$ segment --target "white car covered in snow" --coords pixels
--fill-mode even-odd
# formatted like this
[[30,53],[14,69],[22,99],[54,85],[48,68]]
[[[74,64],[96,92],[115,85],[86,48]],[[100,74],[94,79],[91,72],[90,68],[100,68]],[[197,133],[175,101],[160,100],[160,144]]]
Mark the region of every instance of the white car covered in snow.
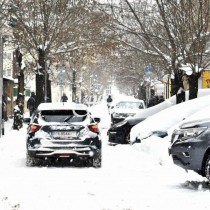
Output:
[[[206,107],[210,104],[210,95],[205,96],[201,97],[191,100],[189,100],[183,103],[177,104],[158,112],[158,113],[151,115],[146,119],[132,128],[130,134],[130,142],[135,142],[146,138],[152,135],[158,135],[158,133],[166,133],[169,129],[188,117]],[[206,94],[204,93],[210,93],[207,91],[203,91],[204,95]]]
[[143,100],[141,100],[133,98],[126,98],[121,100],[120,100],[116,102],[112,103],[110,111],[112,123],[115,124],[119,122],[124,120],[126,118],[130,116],[134,116],[140,110],[146,109],[145,108],[145,104]]

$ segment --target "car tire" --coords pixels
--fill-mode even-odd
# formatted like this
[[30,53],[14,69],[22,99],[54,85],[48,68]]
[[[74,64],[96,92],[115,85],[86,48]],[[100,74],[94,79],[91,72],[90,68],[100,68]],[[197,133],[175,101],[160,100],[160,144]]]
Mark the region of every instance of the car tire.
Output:
[[101,157],[95,157],[97,158],[93,158],[91,161],[92,163],[92,167],[96,168],[100,168],[101,166]]
[[125,143],[127,144],[131,144],[130,139],[130,134],[129,132],[126,136],[125,134]]
[[27,154],[26,159],[26,166],[30,167],[35,166],[41,166],[42,164],[42,160],[32,157]]
[[209,154],[207,159],[205,163],[205,176],[208,180],[210,183],[210,154]]

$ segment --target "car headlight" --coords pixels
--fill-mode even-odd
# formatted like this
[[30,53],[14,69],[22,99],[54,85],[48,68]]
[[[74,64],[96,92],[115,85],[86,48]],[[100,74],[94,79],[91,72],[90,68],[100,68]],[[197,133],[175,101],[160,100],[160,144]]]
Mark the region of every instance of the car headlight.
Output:
[[182,140],[183,141],[188,139],[197,137],[198,136],[202,133],[208,128],[206,127],[197,127],[195,128],[191,128],[176,130],[174,132],[175,135],[179,136],[179,140]]

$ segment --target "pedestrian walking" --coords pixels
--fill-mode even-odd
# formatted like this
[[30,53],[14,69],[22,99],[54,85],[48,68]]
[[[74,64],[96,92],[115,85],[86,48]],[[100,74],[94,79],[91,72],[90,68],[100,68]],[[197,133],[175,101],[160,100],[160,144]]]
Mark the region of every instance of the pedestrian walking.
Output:
[[113,100],[112,99],[111,95],[109,95],[107,99],[107,105],[109,113],[110,113],[110,107]]
[[68,100],[68,98],[64,92],[61,98],[61,102],[67,102]]
[[112,102],[112,98],[110,94],[107,99],[107,103],[111,103]]
[[34,92],[31,92],[31,95],[27,102],[27,108],[29,109],[30,115],[31,117],[36,108],[36,96]]

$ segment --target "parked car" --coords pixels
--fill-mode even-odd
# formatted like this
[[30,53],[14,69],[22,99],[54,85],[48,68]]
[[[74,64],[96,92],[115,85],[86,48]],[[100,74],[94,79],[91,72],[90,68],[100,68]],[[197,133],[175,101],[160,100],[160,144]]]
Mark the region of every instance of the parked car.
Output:
[[210,94],[209,96],[205,96],[191,100],[178,104],[174,105],[159,112],[149,117],[143,121],[132,127],[130,134],[130,142],[132,143],[137,141],[138,142],[152,135],[156,135],[160,136],[160,133],[163,137],[167,135],[169,129],[175,125],[179,123],[196,112],[206,107],[210,104]]
[[[152,107],[151,107],[144,109],[138,110],[138,112],[132,117],[128,117],[124,120],[112,126],[111,127],[108,131],[107,136],[108,134],[108,140],[110,144],[121,144],[132,143],[133,141],[138,142],[140,142],[140,138],[136,136],[134,136],[138,138],[130,140],[130,132],[132,128],[136,125],[140,123],[141,124],[143,120],[144,120],[152,116],[153,114],[155,118],[155,114],[156,114],[161,111],[173,106],[176,105],[176,98],[177,97],[173,96],[164,101]],[[155,135],[162,138],[168,135],[167,130],[168,129],[162,128],[160,127],[162,124],[161,116],[156,119],[154,121],[156,123],[151,123],[152,126],[145,126],[147,127],[142,130],[151,130],[147,136],[151,135]],[[206,95],[210,94],[210,90],[206,90],[202,89],[203,90],[199,90],[198,95],[199,98]],[[166,121],[167,127],[168,128],[173,125],[174,121],[172,118],[170,122]],[[178,108],[176,112],[178,111],[184,115],[185,117],[184,110],[180,112],[179,107],[176,108]],[[186,97],[188,100],[188,90],[186,93]],[[159,129],[158,129],[154,127],[158,125]],[[153,121],[152,117],[150,121]],[[168,120],[170,119],[167,115]],[[137,133],[135,130],[135,134]],[[169,111],[170,113],[170,108]]]
[[44,163],[57,163],[65,161],[71,163],[79,164],[83,163],[89,166],[97,167],[101,167],[101,149],[102,145],[100,133],[97,123],[100,122],[100,118],[92,118],[86,106],[82,104],[71,103],[65,102],[67,103],[44,103],[39,105],[35,113],[33,114],[28,127],[26,144],[27,154],[27,160],[26,162],[28,166],[41,165]]
[[[125,144],[130,143],[130,132],[132,128],[133,127],[144,120],[148,117],[158,112],[174,105],[175,105],[175,96],[172,97],[166,100],[161,103],[149,108],[141,109],[140,108],[134,116],[130,116],[126,118],[122,121],[118,123],[111,126],[107,133],[108,137],[108,141],[111,145],[120,144]],[[159,135],[162,136],[162,134]]]
[[145,109],[145,104],[143,100],[135,99],[125,99],[116,102],[111,105],[111,107],[110,111],[112,124],[114,124],[124,120],[125,118],[129,116],[133,116],[141,109]]
[[130,131],[133,126],[139,123],[145,119],[143,118],[130,117],[118,123],[113,125],[107,132],[108,138],[109,143],[113,145],[116,144],[126,144],[130,143]]
[[174,131],[171,138],[171,144],[169,148],[169,153],[172,157],[174,164],[178,165],[186,170],[192,170],[205,177],[210,181],[210,117],[206,114],[210,112],[210,106],[209,106],[186,120],[176,129]]

